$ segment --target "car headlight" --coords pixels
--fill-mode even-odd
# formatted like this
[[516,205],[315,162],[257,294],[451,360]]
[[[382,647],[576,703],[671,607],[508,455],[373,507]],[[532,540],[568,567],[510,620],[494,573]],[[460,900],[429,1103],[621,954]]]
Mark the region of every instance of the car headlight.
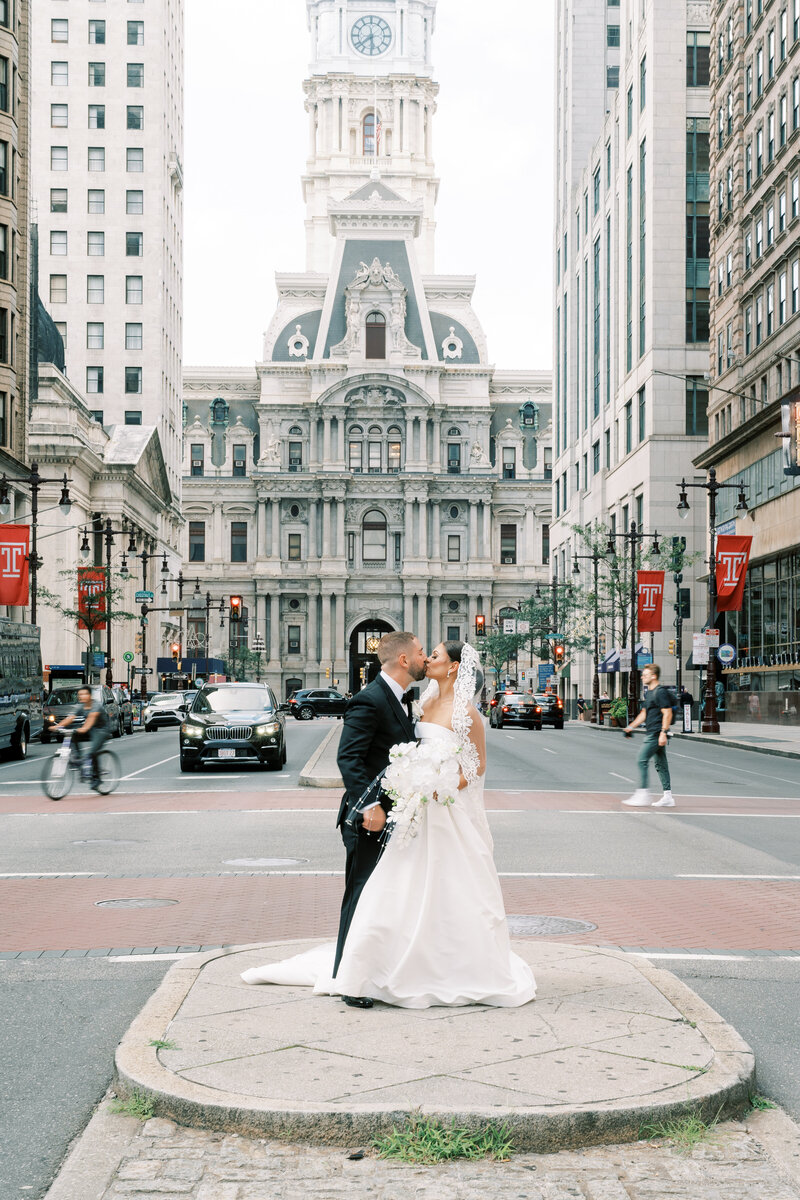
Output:
[[190,737],[202,737],[204,732],[204,726],[191,723],[183,723],[181,726],[181,733]]
[[280,728],[280,722],[271,722],[269,723],[256,726],[255,730],[256,734],[263,735],[275,734],[279,732]]

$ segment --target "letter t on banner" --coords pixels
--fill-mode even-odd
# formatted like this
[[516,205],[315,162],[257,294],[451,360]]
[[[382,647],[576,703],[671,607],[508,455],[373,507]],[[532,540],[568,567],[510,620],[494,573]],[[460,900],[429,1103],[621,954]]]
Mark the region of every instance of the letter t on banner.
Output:
[[745,578],[752,540],[752,536],[728,535],[718,535],[716,542],[716,567],[717,611],[740,611],[742,607]]
[[660,632],[662,628],[662,611],[665,571],[645,571],[639,570],[637,574],[638,598],[638,626],[639,632]]
[[28,525],[0,525],[0,605],[25,606],[29,604],[29,543],[30,529]]

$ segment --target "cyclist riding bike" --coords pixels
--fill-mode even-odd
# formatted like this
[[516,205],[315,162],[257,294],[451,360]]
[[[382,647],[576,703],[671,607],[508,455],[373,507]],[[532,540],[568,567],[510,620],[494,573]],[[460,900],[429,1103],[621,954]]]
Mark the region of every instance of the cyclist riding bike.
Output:
[[74,711],[55,727],[55,729],[64,729],[76,721],[83,721],[73,734],[75,741],[89,741],[89,752],[91,767],[91,784],[94,789],[99,781],[96,756],[110,736],[107,714],[101,702],[93,697],[91,689],[87,686],[83,686],[78,689],[78,703]]

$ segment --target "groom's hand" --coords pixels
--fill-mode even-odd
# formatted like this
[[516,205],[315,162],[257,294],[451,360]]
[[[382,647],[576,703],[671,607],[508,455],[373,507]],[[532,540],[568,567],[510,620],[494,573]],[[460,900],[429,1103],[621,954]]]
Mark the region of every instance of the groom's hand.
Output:
[[386,815],[383,809],[380,805],[375,805],[363,813],[362,826],[365,831],[369,833],[378,833],[382,831],[386,823]]

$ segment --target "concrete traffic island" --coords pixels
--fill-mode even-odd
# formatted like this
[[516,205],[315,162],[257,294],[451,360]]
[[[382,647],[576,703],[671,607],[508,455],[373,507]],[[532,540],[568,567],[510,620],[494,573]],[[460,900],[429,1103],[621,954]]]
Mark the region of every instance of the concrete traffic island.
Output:
[[[281,942],[198,955],[176,963],[123,1038],[116,1055],[117,1091],[124,1096],[138,1090],[151,1098],[157,1115],[185,1125],[252,1136],[344,1146],[381,1136],[416,1110],[478,1130],[491,1121],[508,1124],[518,1149],[542,1153],[594,1144],[637,1140],[644,1126],[694,1112],[708,1120],[742,1112],[755,1085],[753,1054],[742,1038],[682,982],[642,960],[613,949],[515,941],[514,949],[531,964],[537,979],[538,999],[520,1009],[461,1008],[399,1009],[379,1004],[367,1011],[347,1007],[337,998],[311,995],[309,989],[243,984],[239,973],[258,964],[288,957],[314,944]],[[150,1041],[170,1042],[173,1048],[154,1048]]]
[[336,759],[343,726],[342,722],[338,722],[325,737],[301,770],[298,781],[300,787],[339,788],[344,787]]

